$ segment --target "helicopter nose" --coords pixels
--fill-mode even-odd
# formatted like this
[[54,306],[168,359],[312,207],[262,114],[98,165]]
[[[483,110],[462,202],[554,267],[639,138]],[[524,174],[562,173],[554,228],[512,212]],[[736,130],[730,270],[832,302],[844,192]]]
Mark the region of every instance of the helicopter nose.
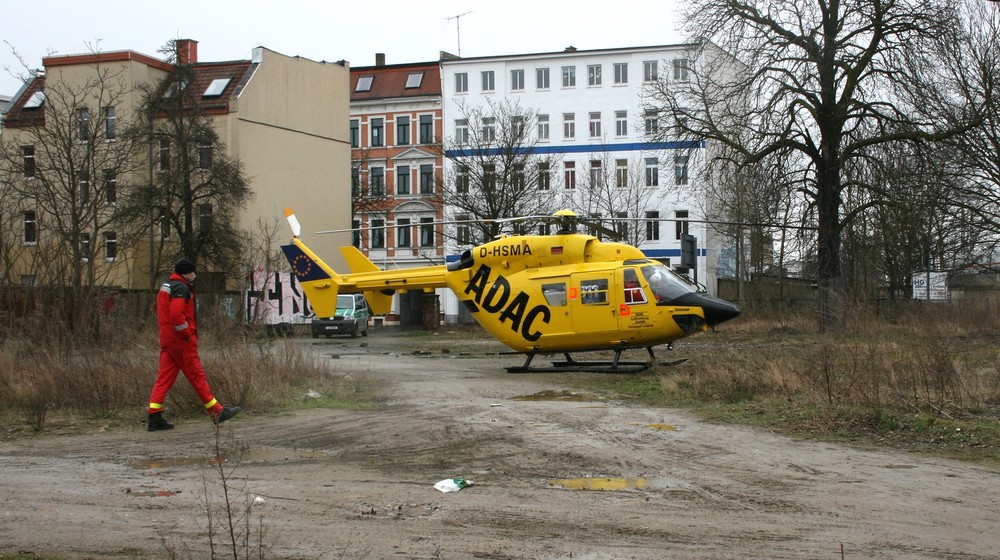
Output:
[[719,298],[705,294],[699,294],[703,311],[708,325],[712,327],[741,315],[741,309],[735,304]]
[[711,327],[736,317],[741,314],[741,309],[736,305],[725,300],[703,293],[690,293],[671,301],[671,305],[676,305],[697,306],[702,308],[706,323]]

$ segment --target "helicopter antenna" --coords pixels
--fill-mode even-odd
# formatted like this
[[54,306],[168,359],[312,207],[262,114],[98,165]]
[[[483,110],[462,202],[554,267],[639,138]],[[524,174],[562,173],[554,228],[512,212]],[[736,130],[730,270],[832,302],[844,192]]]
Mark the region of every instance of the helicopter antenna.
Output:
[[460,27],[460,18],[472,12],[471,10],[454,16],[445,17],[446,21],[449,21],[453,19],[456,21],[457,43],[458,56],[461,57]]

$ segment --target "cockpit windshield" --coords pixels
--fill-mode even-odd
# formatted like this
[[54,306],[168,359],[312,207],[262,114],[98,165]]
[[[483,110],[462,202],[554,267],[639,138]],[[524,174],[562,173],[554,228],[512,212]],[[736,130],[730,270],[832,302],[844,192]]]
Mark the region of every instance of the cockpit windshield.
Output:
[[653,293],[657,303],[668,302],[673,300],[683,295],[698,291],[695,287],[687,282],[667,267],[663,265],[653,265],[651,264],[640,267],[642,272]]

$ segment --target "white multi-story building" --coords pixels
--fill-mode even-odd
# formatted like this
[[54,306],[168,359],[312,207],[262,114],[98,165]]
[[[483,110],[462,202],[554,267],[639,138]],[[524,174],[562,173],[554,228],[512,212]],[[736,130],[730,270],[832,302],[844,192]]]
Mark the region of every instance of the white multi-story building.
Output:
[[[643,108],[648,88],[655,83],[683,86],[699,61],[690,59],[699,51],[697,44],[585,50],[571,47],[559,52],[465,58],[442,58],[441,67],[445,145],[462,145],[458,139],[468,136],[468,113],[491,110],[507,100],[535,117],[532,151],[547,155],[552,180],[540,182],[541,188],[550,188],[552,200],[579,213],[609,221],[648,256],[681,269],[682,237],[694,236],[696,243],[696,267],[683,271],[715,293],[720,243],[707,223],[695,173],[690,172],[705,144],[666,140],[658,131],[669,124]],[[632,191],[630,208],[603,208],[591,206],[581,191],[602,180],[607,184]],[[446,177],[454,172],[456,149],[444,163]],[[446,317],[458,316],[457,302],[445,302]],[[455,245],[447,251],[453,256],[468,248]]]

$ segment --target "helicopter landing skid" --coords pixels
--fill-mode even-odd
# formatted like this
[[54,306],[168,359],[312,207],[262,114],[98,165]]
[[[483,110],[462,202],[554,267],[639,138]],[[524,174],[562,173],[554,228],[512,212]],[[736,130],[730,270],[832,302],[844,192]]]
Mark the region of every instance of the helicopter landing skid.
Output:
[[676,365],[685,361],[684,359],[667,362],[657,362],[651,348],[646,348],[651,358],[647,361],[620,361],[622,349],[616,350],[614,361],[575,361],[569,353],[564,353],[566,361],[553,361],[551,366],[538,366],[534,367],[530,365],[535,355],[534,353],[528,354],[524,365],[505,368],[510,373],[559,372],[567,372],[571,371],[582,372],[609,373],[639,373],[646,370],[655,365],[669,366]]

